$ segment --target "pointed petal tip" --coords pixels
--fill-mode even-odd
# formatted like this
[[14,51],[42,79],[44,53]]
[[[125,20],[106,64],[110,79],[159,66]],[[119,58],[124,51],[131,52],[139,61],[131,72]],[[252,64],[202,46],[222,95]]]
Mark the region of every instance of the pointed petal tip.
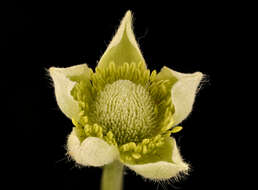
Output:
[[[128,10],[125,15],[121,22],[121,24],[124,24],[125,26],[125,31],[126,31],[129,38],[131,38],[131,34],[133,34],[133,38],[136,38],[134,37],[133,26],[133,21],[132,16],[133,18],[132,12],[129,10]],[[133,41],[135,40],[133,39],[129,39]]]
[[132,13],[129,9],[125,14],[121,21],[119,26],[115,34],[103,55],[99,61],[98,63],[98,67],[102,68],[107,66],[111,63],[109,62],[113,62],[117,65],[121,65],[126,62],[130,63],[134,62],[137,63],[141,62],[145,63],[145,61],[141,52],[133,31],[133,26]]
[[[123,35],[124,31],[126,31],[127,35],[131,36],[129,35],[132,35],[129,33],[133,33],[132,26],[132,13],[129,9],[125,14],[120,23],[120,25],[117,31],[118,33],[121,29],[121,32]],[[122,37],[122,35],[120,36]]]
[[55,67],[51,67],[47,69],[47,70],[51,76],[52,76],[55,69]]
[[132,17],[132,13],[131,10],[128,10],[125,15],[126,18],[131,18]]
[[197,79],[201,80],[203,78],[204,74],[203,73],[198,71],[199,72],[195,72],[194,75],[195,75]]

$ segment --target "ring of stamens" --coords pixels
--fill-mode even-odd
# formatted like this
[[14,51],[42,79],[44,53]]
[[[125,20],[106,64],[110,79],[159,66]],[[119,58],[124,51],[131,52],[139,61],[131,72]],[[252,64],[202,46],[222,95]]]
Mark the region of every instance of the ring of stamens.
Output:
[[108,143],[117,146],[119,149],[121,158],[127,162],[133,163],[140,160],[144,155],[153,154],[165,143],[166,137],[170,136],[173,122],[173,113],[174,111],[170,91],[172,85],[171,81],[165,80],[156,80],[156,73],[155,69],[150,75],[150,71],[146,69],[144,63],[132,64],[125,63],[121,66],[117,67],[112,61],[107,68],[97,69],[95,73],[91,72],[90,81],[79,81],[75,79],[70,79],[76,82],[71,94],[78,103],[81,110],[79,121],[73,120],[77,136],[81,142],[86,138],[91,136],[100,138],[104,140]]

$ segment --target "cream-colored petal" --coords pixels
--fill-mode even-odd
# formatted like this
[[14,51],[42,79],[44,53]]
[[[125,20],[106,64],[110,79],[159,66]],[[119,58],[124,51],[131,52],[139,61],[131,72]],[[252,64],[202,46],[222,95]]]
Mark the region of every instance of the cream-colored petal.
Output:
[[107,67],[113,61],[116,65],[120,65],[125,63],[125,62],[129,63],[129,64],[133,62],[137,63],[141,62],[145,63],[144,59],[140,50],[138,46],[138,44],[135,38],[132,27],[132,15],[131,11],[127,11],[127,12],[122,20],[118,29],[115,35],[110,43],[107,48],[105,52],[101,58],[98,64],[98,67]]
[[170,80],[174,83],[173,84],[171,91],[172,103],[173,103],[175,108],[174,119],[174,125],[176,125],[183,121],[190,113],[192,110],[197,91],[198,91],[198,87],[203,77],[203,75],[201,72],[197,72],[189,74],[188,74],[177,72],[169,68],[165,67],[163,67],[161,71],[157,76],[158,81],[159,80]]
[[50,75],[52,78],[54,86],[57,103],[59,107],[62,111],[68,118],[78,120],[79,118],[79,109],[78,104],[71,95],[71,91],[73,88],[75,84],[76,83],[70,79],[73,78],[79,80],[88,80],[90,76],[90,70],[85,63],[80,65],[78,65],[66,68],[59,68],[51,67],[49,70]]
[[110,163],[117,159],[119,155],[117,148],[113,146],[108,144],[103,140],[99,138],[93,137],[89,137],[87,138],[81,143],[76,135],[74,129],[70,135],[69,135],[67,143],[67,150],[69,155],[79,164],[86,166],[93,166],[97,167],[105,165]]
[[134,165],[126,164],[129,168],[133,170],[138,174],[142,175],[143,177],[148,178],[154,180],[164,180],[169,179],[173,177],[177,177],[182,173],[186,174],[189,168],[188,164],[183,161],[180,154],[175,141],[172,137],[170,142],[173,144],[171,144],[172,150],[171,161],[160,161],[152,163]]
[[182,78],[177,81],[172,88],[171,93],[172,97],[172,101],[175,107],[174,120],[175,121],[174,125],[176,125],[183,121],[190,113],[192,109],[197,91],[199,85],[202,78],[203,74],[199,72],[190,75]]

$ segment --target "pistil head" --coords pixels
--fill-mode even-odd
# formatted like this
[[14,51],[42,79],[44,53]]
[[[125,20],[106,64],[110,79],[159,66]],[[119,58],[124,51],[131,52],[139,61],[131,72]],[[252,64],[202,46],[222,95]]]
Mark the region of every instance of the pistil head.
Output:
[[92,112],[90,115],[91,118],[101,125],[104,131],[112,131],[115,137],[118,144],[123,144],[129,142],[138,142],[146,137],[150,137],[152,130],[155,126],[157,119],[157,114],[155,111],[155,105],[149,92],[142,85],[138,84],[138,85],[128,80],[117,80],[111,84],[107,84],[97,95],[96,100],[92,107]]

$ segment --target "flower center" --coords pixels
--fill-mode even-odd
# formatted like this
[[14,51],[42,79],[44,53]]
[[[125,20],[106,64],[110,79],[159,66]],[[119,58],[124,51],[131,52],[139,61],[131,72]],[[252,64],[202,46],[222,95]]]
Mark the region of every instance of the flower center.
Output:
[[142,139],[151,135],[151,131],[155,126],[155,122],[157,119],[157,115],[155,111],[154,112],[155,105],[149,93],[142,85],[138,85],[128,80],[118,80],[111,84],[107,84],[102,91],[98,92],[95,103],[93,107],[92,113],[94,117],[102,127],[104,131],[112,131],[115,137],[118,144],[123,144],[129,142],[138,142],[142,140]]

